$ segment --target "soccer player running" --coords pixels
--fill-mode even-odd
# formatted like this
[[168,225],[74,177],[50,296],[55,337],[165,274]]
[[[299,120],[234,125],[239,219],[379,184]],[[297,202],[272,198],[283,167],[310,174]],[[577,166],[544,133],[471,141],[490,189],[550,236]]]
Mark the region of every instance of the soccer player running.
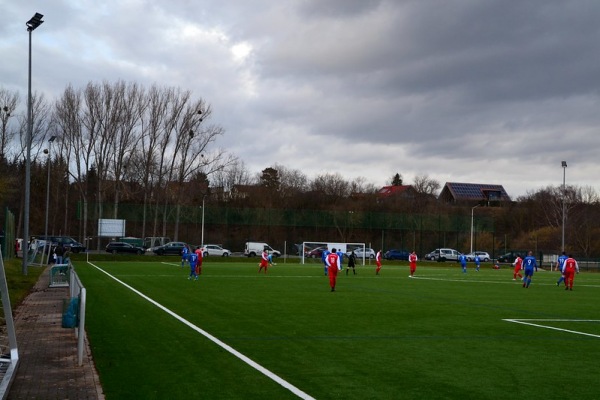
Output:
[[479,255],[476,254],[474,258],[474,262],[476,267],[475,271],[479,273],[481,260],[479,256]]
[[532,251],[529,251],[527,256],[523,260],[524,270],[523,287],[525,288],[529,288],[535,268],[537,267],[537,262],[535,258],[532,254]]
[[467,272],[467,259],[465,255],[464,254],[460,254],[458,260],[460,263],[462,268],[462,272],[465,273]]
[[198,246],[195,251],[195,253],[197,256],[196,274],[199,275],[201,274],[202,269],[203,253],[203,249],[199,246]]
[[560,283],[565,282],[565,286],[566,285],[564,271],[563,272],[565,262],[568,258],[565,252],[563,251],[561,256],[559,256],[556,265],[557,270],[559,270],[561,274],[561,276],[557,282],[557,286],[560,286]]
[[410,273],[409,277],[411,278],[413,277],[416,270],[418,258],[414,250],[409,256],[408,259],[409,263]]
[[513,263],[514,268],[513,275],[513,280],[516,280],[517,275],[521,281],[523,277],[520,273],[520,272],[523,268],[523,259],[517,253],[517,255],[514,262]]
[[346,274],[347,276],[349,271],[351,267],[354,275],[356,275],[355,267],[356,265],[356,254],[352,250],[350,254],[348,257],[348,262],[346,270]]
[[197,263],[198,261],[198,257],[196,253],[191,253],[188,257],[190,269],[190,273],[188,279],[189,280],[198,280],[198,276],[196,272]]
[[337,276],[338,272],[341,268],[340,259],[337,253],[335,247],[331,253],[327,254],[325,260],[328,268],[329,284],[330,282],[331,292],[335,291]]
[[378,276],[382,266],[382,250],[380,249],[376,254],[375,261],[376,259],[376,276],[377,274]]
[[262,254],[258,272],[259,272],[259,274],[264,267],[264,271],[266,275],[267,274],[268,262],[269,264],[268,253],[266,249],[264,249]]
[[576,260],[575,260],[570,254],[566,260],[565,260],[563,268],[563,272],[565,281],[565,290],[573,290],[573,285],[574,281],[575,273],[579,273],[579,268]]

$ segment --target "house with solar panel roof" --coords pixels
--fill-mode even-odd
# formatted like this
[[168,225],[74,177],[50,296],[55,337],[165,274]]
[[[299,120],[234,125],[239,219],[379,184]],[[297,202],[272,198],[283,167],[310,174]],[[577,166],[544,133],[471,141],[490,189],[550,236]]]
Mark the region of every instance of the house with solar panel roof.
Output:
[[441,201],[448,203],[475,203],[489,205],[498,205],[498,204],[511,201],[510,197],[505,190],[502,185],[492,184],[462,183],[452,182],[446,182],[438,198]]

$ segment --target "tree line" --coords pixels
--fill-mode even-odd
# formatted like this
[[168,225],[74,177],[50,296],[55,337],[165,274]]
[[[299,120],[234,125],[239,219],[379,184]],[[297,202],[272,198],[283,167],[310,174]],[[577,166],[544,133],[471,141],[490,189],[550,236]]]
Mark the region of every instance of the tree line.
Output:
[[[348,180],[338,173],[326,173],[310,178],[301,171],[276,164],[268,166],[257,174],[249,171],[241,159],[218,146],[218,141],[225,133],[222,127],[211,122],[212,108],[206,100],[194,97],[190,91],[155,85],[145,88],[137,83],[118,82],[91,82],[81,89],[68,85],[56,100],[50,101],[36,92],[32,99],[33,126],[31,148],[31,232],[41,234],[46,211],[46,187],[49,195],[49,231],[53,234],[67,234],[81,239],[93,237],[97,248],[101,246],[96,224],[98,218],[120,218],[122,204],[135,205],[141,216],[135,226],[134,236],[164,236],[194,242],[189,229],[181,229],[179,221],[190,220],[182,213],[206,203],[207,208],[247,208],[287,210],[319,210],[332,216],[374,213],[413,215],[456,215],[469,218],[473,204],[445,204],[437,199],[441,184],[427,175],[417,176],[410,184],[412,189],[409,195],[381,197],[378,188],[364,178]],[[594,222],[600,212],[599,197],[593,187],[551,186],[533,191],[509,203],[478,208],[474,222],[478,245],[483,250],[509,248],[535,248],[559,252],[564,208],[566,215],[566,249],[581,256],[594,257],[600,256],[600,239]],[[25,102],[20,94],[0,87],[0,196],[4,205],[17,212],[17,237],[22,229],[23,207],[23,187],[27,124]],[[353,234],[333,217],[330,229],[322,239],[380,243],[385,247],[407,246],[405,238],[413,230],[413,246],[416,241],[415,227],[399,226],[389,232],[384,243],[378,229],[357,229]],[[251,235],[275,242],[282,232],[275,228],[264,231],[261,227],[229,230],[226,235],[215,220],[206,228],[223,243],[239,243]],[[464,251],[470,247],[463,225],[449,244],[441,233],[419,238],[421,247],[450,244]],[[288,233],[284,233],[290,242],[320,235],[316,231]],[[491,230],[477,231],[478,223],[485,218],[493,221]],[[390,185],[400,186],[404,184],[401,173],[397,173],[389,179]]]

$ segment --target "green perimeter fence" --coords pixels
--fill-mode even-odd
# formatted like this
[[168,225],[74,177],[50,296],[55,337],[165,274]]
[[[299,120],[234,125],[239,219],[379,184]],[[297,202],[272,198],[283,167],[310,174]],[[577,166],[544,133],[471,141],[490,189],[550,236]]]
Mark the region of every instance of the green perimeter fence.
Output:
[[[488,216],[475,216],[460,214],[417,214],[367,211],[247,208],[219,207],[205,206],[204,214],[201,206],[150,205],[145,208],[139,204],[119,204],[115,211],[115,204],[102,203],[102,215],[98,215],[98,205],[90,202],[88,212],[89,219],[88,228],[94,230],[95,222],[101,217],[127,220],[127,236],[167,236],[194,243],[203,224],[209,239],[206,243],[219,243],[235,251],[243,248],[243,243],[248,240],[261,240],[281,248],[284,242],[288,245],[288,254],[293,252],[293,244],[308,241],[362,242],[386,249],[397,247],[417,250],[420,255],[437,247],[451,247],[463,251],[468,250],[465,245],[470,239],[472,222],[475,244],[483,231],[494,236],[494,220]],[[506,244],[500,240],[496,243],[490,243],[489,248],[501,248]],[[94,232],[87,232],[87,236],[94,236]]]

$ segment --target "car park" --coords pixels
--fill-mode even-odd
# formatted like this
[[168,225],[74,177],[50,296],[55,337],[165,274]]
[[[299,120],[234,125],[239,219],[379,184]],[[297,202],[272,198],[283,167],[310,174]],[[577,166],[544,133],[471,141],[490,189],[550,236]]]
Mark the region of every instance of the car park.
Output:
[[218,256],[227,257],[231,255],[231,251],[227,249],[225,249],[218,245],[212,244],[208,244],[203,246],[203,255],[204,257],[209,256]]
[[408,260],[410,254],[408,251],[402,250],[391,249],[391,250],[386,251],[383,257],[387,260]]
[[106,252],[114,254],[124,253],[131,254],[136,254],[140,255],[144,253],[145,249],[140,246],[135,246],[129,243],[121,242],[111,242],[105,248]]
[[474,252],[467,254],[466,255],[467,261],[474,261],[475,257],[479,255],[480,260],[486,262],[491,260],[489,253],[481,251],[474,251]]
[[184,242],[170,242],[163,245],[152,248],[152,252],[158,255],[181,255],[183,248],[189,246]]

